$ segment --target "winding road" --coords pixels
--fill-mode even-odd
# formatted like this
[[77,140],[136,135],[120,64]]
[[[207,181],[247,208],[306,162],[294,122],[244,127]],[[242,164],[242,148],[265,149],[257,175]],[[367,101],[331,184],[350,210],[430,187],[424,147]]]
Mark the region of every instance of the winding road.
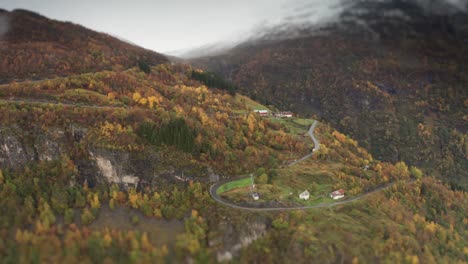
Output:
[[55,101],[48,100],[32,99],[15,98],[13,99],[0,99],[0,103],[19,103],[30,104],[43,105],[47,105],[51,104],[54,105],[58,105],[66,107],[91,108],[94,109],[127,109],[127,107],[123,106],[113,106],[111,105],[107,106],[93,105],[89,105],[77,103],[70,103]]
[[314,121],[310,128],[309,127],[308,133],[312,140],[314,144],[314,148],[313,148],[312,152],[301,158],[293,162],[288,165],[290,167],[295,165],[311,157],[314,153],[316,151],[320,149],[320,145],[318,140],[315,138],[314,133],[313,133],[318,122],[319,121],[315,120]]
[[[307,206],[280,207],[259,207],[239,205],[235,204],[220,197],[216,192],[219,187],[223,184],[233,180],[226,180],[228,181],[219,182],[211,186],[209,192],[213,199],[220,203],[233,208],[252,211],[273,211],[296,210],[300,210],[316,208],[326,208],[350,203],[361,199],[374,193],[376,193],[388,188],[392,187],[395,183],[390,183],[358,196],[352,198],[331,203],[324,203],[315,205]],[[236,180],[244,178],[249,178],[247,177],[243,177],[241,178],[233,179]]]
[[[217,191],[219,187],[226,183],[241,179],[248,178],[250,176],[227,180],[216,183],[211,186],[209,192],[212,198],[216,201],[224,205],[234,208],[243,210],[256,211],[274,211],[297,210],[301,210],[315,208],[325,208],[351,203],[358,200],[365,198],[365,197],[383,190],[389,188],[396,183],[390,183],[367,192],[359,196],[353,197],[349,199],[339,201],[331,203],[324,203],[315,205],[307,206],[278,207],[258,207],[246,205],[238,205],[226,200],[222,198],[218,195]],[[292,163],[288,166],[292,166],[312,156],[320,147],[320,143],[315,137],[313,133],[318,122],[315,120],[311,126],[308,132],[311,138],[314,143],[314,147],[311,153]]]

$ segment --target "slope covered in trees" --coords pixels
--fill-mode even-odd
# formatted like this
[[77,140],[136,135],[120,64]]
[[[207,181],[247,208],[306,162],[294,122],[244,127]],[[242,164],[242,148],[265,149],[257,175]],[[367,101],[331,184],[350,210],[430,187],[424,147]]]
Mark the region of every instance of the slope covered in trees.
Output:
[[[306,134],[311,119],[262,118],[251,110],[268,108],[238,93],[234,95],[216,85],[229,83],[224,80],[206,83],[193,77],[193,72],[205,73],[189,65],[133,63],[128,70],[112,63],[112,69],[66,75],[51,79],[8,82],[0,86],[0,263],[213,263],[225,260],[244,263],[256,262],[263,263],[308,262],[381,263],[456,263],[465,261],[467,247],[466,238],[467,192],[453,190],[431,176],[403,162],[394,164],[378,160],[350,137],[337,131],[325,121],[320,122],[315,133],[323,144],[317,154],[296,170],[289,170],[283,165],[308,153],[313,146]],[[287,179],[293,188],[308,188],[327,183],[333,188],[345,188],[351,194],[386,182],[396,182],[393,188],[373,195],[359,202],[323,210],[265,213],[255,213],[233,210],[215,202],[207,195],[211,179],[235,177],[255,171],[260,177],[259,187],[271,191],[269,202],[273,202],[277,193],[275,182]],[[154,238],[165,236],[154,226],[157,221],[182,226],[168,238],[169,242],[160,244]],[[117,216],[122,209],[131,211],[125,224]],[[22,79],[33,76],[34,71],[27,69]],[[366,164],[370,170],[362,171]],[[408,183],[410,176],[416,179]]]
[[394,162],[401,160],[420,167],[446,180],[455,188],[467,188],[467,115],[466,111],[468,75],[466,64],[468,53],[466,38],[468,21],[466,12],[449,15],[432,14],[412,1],[398,1],[388,0],[379,2],[371,1],[350,1],[355,8],[344,10],[339,21],[317,31],[303,26],[297,30],[302,33],[291,37],[288,31],[272,32],[263,39],[241,45],[221,55],[197,59],[192,62],[222,74],[239,86],[240,91],[268,105],[272,104],[282,109],[291,109],[304,114],[317,114],[357,140],[377,158]]
[[[289,259],[306,262],[313,258],[320,262],[333,261],[408,261],[433,262],[462,260],[466,246],[464,225],[466,210],[466,193],[452,190],[402,163],[394,165],[376,160],[353,140],[323,123],[317,129],[316,134],[323,144],[320,151],[292,181],[320,168],[322,172],[313,175],[314,182],[333,181],[333,188],[346,188],[350,194],[381,183],[405,180],[412,175],[418,178],[413,184],[404,181],[384,193],[376,194],[360,202],[327,210],[257,214],[233,210],[216,203],[208,196],[207,166],[224,176],[233,176],[254,171],[267,175],[264,186],[272,191],[273,200],[275,178],[291,172],[279,167],[283,162],[305,155],[312,146],[309,138],[302,136],[308,129],[307,123],[258,117],[248,106],[255,103],[240,95],[232,96],[224,90],[207,88],[191,78],[191,66],[163,64],[152,68],[149,75],[135,68],[121,72],[106,71],[33,82],[13,83],[0,86],[0,108],[3,114],[0,119],[2,139],[12,151],[16,137],[25,152],[39,152],[29,160],[15,160],[16,167],[8,161],[13,155],[5,156],[5,149],[1,148],[0,193],[0,258],[8,263],[43,261],[69,262],[90,261],[177,262],[193,260],[205,263],[216,262],[227,251],[232,252],[234,259],[243,262],[283,263]],[[109,182],[95,170],[87,174],[85,164],[91,164],[103,148],[118,157],[120,152],[131,157],[130,166],[143,172],[133,174],[142,179],[137,189]],[[172,238],[173,244],[157,245],[151,238],[159,233],[138,231],[139,225],[146,225],[149,219],[174,220],[183,221],[184,230]],[[94,222],[102,218],[103,206],[112,211],[127,208],[141,212],[139,217],[132,217],[130,227],[91,228]],[[251,236],[251,232],[261,232],[261,236],[240,250],[235,244]],[[169,171],[179,171],[191,180],[164,181]],[[41,147],[39,143],[53,131],[54,140],[61,146]],[[48,148],[57,148],[60,156],[40,155]],[[181,140],[181,135],[194,135],[193,143]],[[370,164],[371,170],[362,175],[362,166]]]
[[75,24],[53,20],[32,12],[24,10],[15,10],[10,12],[0,9],[0,15],[7,24],[7,31],[0,38],[0,84],[16,79],[40,79],[77,73],[81,73],[115,69],[125,69],[136,65],[142,62],[152,65],[167,62],[166,58],[162,55],[125,42],[106,34],[96,32]]

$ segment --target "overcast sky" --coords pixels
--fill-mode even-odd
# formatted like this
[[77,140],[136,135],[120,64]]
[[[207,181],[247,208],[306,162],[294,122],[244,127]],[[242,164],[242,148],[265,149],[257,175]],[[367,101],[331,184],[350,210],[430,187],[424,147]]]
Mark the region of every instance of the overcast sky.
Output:
[[0,0],[0,7],[9,10],[21,8],[37,12],[50,18],[77,23],[97,31],[105,32],[124,39],[146,48],[161,52],[172,53],[222,41],[234,41],[260,25],[278,23],[294,13],[301,13],[303,7],[311,4],[325,8],[315,16],[327,15],[326,7],[331,5],[340,0]]
[[[305,19],[312,22],[333,17],[341,8],[336,8],[342,0],[0,0],[0,8],[10,10],[21,8],[37,12],[50,18],[77,23],[94,30],[108,33],[149,49],[163,53],[176,55],[192,49],[210,44],[225,43],[235,43],[249,36],[254,30],[293,20],[304,22]],[[466,5],[468,0],[440,0],[459,5]],[[429,0],[416,0],[424,2]]]

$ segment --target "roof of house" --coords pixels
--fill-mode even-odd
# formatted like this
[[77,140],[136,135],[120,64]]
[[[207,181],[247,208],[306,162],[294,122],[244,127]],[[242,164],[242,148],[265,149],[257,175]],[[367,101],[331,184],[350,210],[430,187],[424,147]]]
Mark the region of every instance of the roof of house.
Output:
[[344,189],[339,189],[341,190],[337,190],[331,193],[332,196],[335,196],[344,195],[344,191],[345,193]]

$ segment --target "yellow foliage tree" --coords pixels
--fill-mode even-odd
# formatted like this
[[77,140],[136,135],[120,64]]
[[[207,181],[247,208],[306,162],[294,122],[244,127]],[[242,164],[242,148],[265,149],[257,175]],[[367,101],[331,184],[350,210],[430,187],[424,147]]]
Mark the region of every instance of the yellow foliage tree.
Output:
[[129,195],[129,199],[128,197],[131,207],[136,208],[138,208],[138,203],[139,197],[138,193],[134,192],[136,191],[132,191],[127,195]]
[[337,131],[333,131],[332,134],[339,142],[344,143],[346,140],[346,136],[343,134]]
[[143,251],[149,252],[153,250],[153,246],[150,241],[149,242],[148,236],[146,232],[144,232],[141,237],[141,247]]
[[160,103],[159,98],[154,96],[150,96],[149,98],[148,96],[148,104],[149,108],[153,108]]
[[105,247],[109,247],[110,246],[112,242],[112,238],[108,230],[106,229],[103,239],[104,243],[103,243]]
[[111,92],[110,91],[107,95],[107,98],[110,100],[114,100],[116,97],[115,93]]
[[195,141],[198,145],[202,145],[201,144],[203,141],[202,135],[200,134],[199,133],[195,139]]
[[252,134],[255,130],[256,124],[256,119],[254,115],[253,114],[249,114],[248,119],[247,117],[247,122],[250,134],[251,132]]
[[400,176],[402,178],[408,178],[410,173],[409,172],[408,167],[405,163],[404,161],[400,161],[395,164],[395,168],[396,166],[398,176]]
[[137,102],[140,104],[144,106],[148,103],[148,100],[146,98],[142,98]]
[[139,102],[139,101],[142,97],[140,93],[139,92],[135,92],[134,94],[133,92],[133,97],[132,97],[135,102]]
[[90,204],[92,208],[96,208],[96,209],[101,207],[101,206],[98,195],[97,193],[93,193],[92,196],[90,203]]
[[426,225],[426,229],[432,233],[434,234],[437,230],[437,224],[431,221],[431,222]]
[[176,240],[176,247],[183,251],[187,252],[193,255],[199,251],[200,249],[200,244],[197,238],[192,234],[188,233],[183,233],[185,234],[178,235]]

